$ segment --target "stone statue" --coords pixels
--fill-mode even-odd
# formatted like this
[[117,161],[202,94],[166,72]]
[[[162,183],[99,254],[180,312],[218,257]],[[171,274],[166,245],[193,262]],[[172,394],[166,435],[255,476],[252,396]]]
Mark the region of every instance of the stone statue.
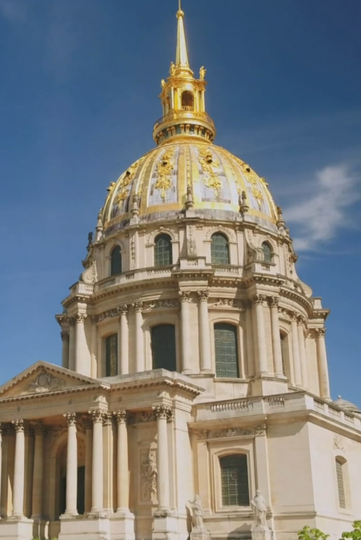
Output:
[[203,80],[204,80],[206,73],[207,70],[206,70],[204,66],[203,65],[200,69],[199,75],[200,73],[200,79]]
[[254,512],[255,528],[259,528],[264,530],[268,530],[266,519],[267,513],[267,508],[265,500],[263,496],[259,490],[257,490],[254,499],[250,501]]
[[189,502],[191,512],[192,522],[192,532],[194,532],[201,531],[205,529],[204,525],[203,516],[203,510],[201,502],[200,497],[199,495],[196,495],[194,500]]

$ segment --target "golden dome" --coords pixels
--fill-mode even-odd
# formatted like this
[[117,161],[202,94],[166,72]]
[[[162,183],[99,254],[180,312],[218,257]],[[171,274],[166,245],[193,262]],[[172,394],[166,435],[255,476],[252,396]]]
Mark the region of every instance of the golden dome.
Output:
[[154,124],[153,137],[158,146],[130,166],[108,189],[109,193],[99,219],[99,225],[108,236],[127,225],[132,217],[141,223],[177,219],[183,211],[192,208],[194,215],[204,218],[233,221],[247,214],[247,220],[256,222],[271,230],[276,230],[277,209],[264,179],[260,177],[244,162],[226,150],[213,144],[216,131],[213,121],[206,112],[205,99],[206,85],[205,76],[207,71],[203,65],[199,71],[199,79],[195,78],[189,64],[184,24],[184,14],[179,3],[176,57],[176,63],[171,63],[168,79],[161,81],[161,102],[164,116]]
[[145,222],[172,219],[187,208],[187,200],[191,200],[194,214],[207,218],[225,220],[234,220],[240,217],[240,203],[243,191],[246,197],[245,202],[248,207],[247,219],[257,222],[268,229],[275,230],[277,219],[277,209],[264,179],[260,177],[243,161],[219,146],[199,140],[175,139],[152,150],[133,164],[109,188],[109,193],[101,215],[105,234],[110,234],[123,227],[134,215],[138,216],[140,222]]

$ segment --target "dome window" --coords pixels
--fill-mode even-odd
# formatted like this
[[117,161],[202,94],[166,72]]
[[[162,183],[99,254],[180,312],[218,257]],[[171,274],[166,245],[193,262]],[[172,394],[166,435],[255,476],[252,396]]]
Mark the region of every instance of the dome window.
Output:
[[222,233],[216,233],[212,235],[211,244],[211,260],[212,264],[222,265],[223,264],[230,264],[229,257],[229,245],[228,238]]
[[272,263],[273,255],[273,251],[271,245],[267,242],[263,242],[262,246],[263,256],[263,261],[266,263]]
[[119,246],[117,246],[112,250],[111,255],[111,276],[117,275],[122,273],[122,257],[121,250]]
[[166,369],[170,371],[176,371],[176,356],[175,333],[175,326],[170,324],[155,325],[151,330],[151,342],[153,365],[153,369]]
[[248,475],[248,462],[247,455],[243,454],[234,454],[222,457],[219,459],[221,475],[222,506],[235,506],[248,507],[250,504]]
[[194,109],[194,96],[192,92],[188,91],[184,91],[182,94],[182,109],[188,111],[193,111]]
[[232,378],[239,378],[238,359],[237,326],[221,323],[214,325],[215,352],[216,366],[216,373],[217,377]]
[[156,237],[155,241],[154,258],[155,262],[155,266],[168,266],[172,264],[172,244],[170,236],[166,234],[161,234]]

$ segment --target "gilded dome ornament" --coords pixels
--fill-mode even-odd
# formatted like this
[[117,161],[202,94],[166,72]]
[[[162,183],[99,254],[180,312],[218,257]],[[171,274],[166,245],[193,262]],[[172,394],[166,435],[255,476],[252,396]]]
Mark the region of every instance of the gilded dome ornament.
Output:
[[174,167],[174,157],[175,151],[172,147],[162,155],[161,160],[157,163],[156,172],[158,177],[154,187],[161,192],[161,197],[164,201],[166,197],[166,191],[170,190],[171,184],[171,177]]

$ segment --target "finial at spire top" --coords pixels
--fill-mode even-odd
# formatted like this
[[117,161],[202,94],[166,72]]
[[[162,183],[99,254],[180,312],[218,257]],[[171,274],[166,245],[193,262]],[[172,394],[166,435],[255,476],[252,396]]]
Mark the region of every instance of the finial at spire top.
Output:
[[189,68],[189,64],[187,44],[185,35],[184,20],[184,13],[182,10],[182,4],[181,0],[179,0],[179,8],[177,13],[178,23],[177,37],[176,60],[176,66],[180,66]]

